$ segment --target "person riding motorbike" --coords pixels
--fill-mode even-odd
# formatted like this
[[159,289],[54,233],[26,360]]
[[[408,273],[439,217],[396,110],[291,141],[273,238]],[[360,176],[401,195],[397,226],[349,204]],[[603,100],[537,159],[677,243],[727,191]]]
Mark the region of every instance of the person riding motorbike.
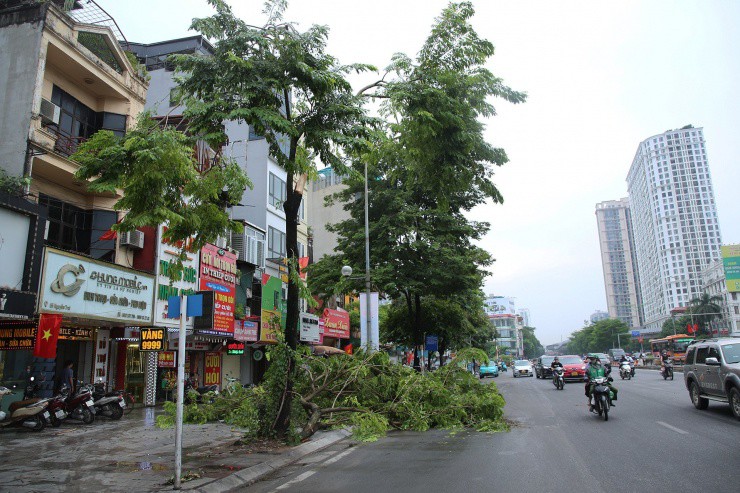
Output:
[[563,366],[558,357],[556,355],[553,360],[551,364],[551,369],[555,369],[557,367],[563,368]]
[[[602,377],[606,377],[608,374],[605,367],[601,363],[600,359],[597,357],[591,357],[589,366],[586,372],[587,381],[585,387],[585,393],[588,399],[588,405],[590,410],[592,407],[592,395],[595,384],[593,381],[597,378]],[[607,385],[614,395],[612,401],[616,401],[617,399],[618,390],[609,381]]]

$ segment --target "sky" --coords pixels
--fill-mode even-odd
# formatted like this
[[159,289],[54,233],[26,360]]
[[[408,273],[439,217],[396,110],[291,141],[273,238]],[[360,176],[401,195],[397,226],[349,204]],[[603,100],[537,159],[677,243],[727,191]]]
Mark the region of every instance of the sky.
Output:
[[[519,105],[493,100],[498,115],[486,121],[486,140],[506,150],[511,162],[496,170],[494,181],[504,197],[504,204],[483,204],[471,212],[471,218],[491,222],[491,232],[479,243],[497,259],[484,287],[486,293],[516,298],[517,308],[529,308],[537,336],[544,345],[564,340],[598,309],[607,310],[595,214],[596,203],[627,196],[626,176],[639,143],[651,136],[689,124],[703,128],[724,244],[740,243],[740,208],[735,201],[740,175],[736,149],[740,134],[740,99],[735,92],[740,86],[740,2],[733,0],[665,0],[612,2],[528,0],[472,1],[477,12],[472,22],[479,35],[491,41],[497,49],[487,67],[513,89],[529,93],[527,102]],[[383,69],[397,51],[414,56],[423,44],[436,17],[448,2],[437,0],[292,0],[284,18],[305,29],[313,23],[330,26],[328,51],[344,63],[366,62]],[[96,0],[114,18],[129,41],[148,43],[197,34],[188,29],[192,18],[212,13],[205,0]],[[250,24],[262,24],[262,1],[233,0],[234,11]],[[377,77],[369,74],[352,82],[359,88]]]

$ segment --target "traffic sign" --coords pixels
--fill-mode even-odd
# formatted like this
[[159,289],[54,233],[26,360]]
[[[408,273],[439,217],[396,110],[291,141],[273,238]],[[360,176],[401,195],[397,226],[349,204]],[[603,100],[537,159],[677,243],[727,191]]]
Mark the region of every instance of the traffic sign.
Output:
[[632,337],[639,337],[640,335],[640,331],[638,330],[632,330],[631,333]]

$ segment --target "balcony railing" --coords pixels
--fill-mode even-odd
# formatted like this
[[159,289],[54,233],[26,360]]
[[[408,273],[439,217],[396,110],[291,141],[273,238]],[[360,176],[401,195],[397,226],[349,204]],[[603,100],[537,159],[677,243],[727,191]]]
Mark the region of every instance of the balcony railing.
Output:
[[54,150],[60,154],[68,157],[75,153],[81,143],[88,139],[85,137],[76,137],[67,135],[62,133],[54,126],[46,126],[46,130],[56,136],[54,147]]

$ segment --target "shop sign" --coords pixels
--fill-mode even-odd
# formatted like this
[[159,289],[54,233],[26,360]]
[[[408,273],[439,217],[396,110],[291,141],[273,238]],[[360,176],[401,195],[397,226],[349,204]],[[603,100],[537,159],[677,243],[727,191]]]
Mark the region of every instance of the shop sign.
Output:
[[92,328],[68,327],[61,327],[59,331],[59,339],[68,340],[92,340],[94,331]]
[[29,293],[12,290],[0,289],[0,319],[30,319],[35,311],[36,297],[35,293]]
[[345,339],[350,337],[349,322],[349,312],[327,308],[323,310],[324,326],[324,337],[342,338]]
[[234,339],[238,341],[247,342],[255,342],[259,340],[259,325],[257,321],[241,320],[235,320],[234,330]]
[[36,339],[37,326],[37,322],[33,321],[0,321],[0,350],[30,350],[34,348]]
[[221,378],[221,353],[215,352],[207,352],[205,355],[205,363],[204,386],[213,385],[219,385]]
[[300,340],[306,342],[318,343],[320,339],[319,322],[319,317],[306,313],[300,313]]
[[[107,380],[108,357],[109,351],[110,329],[102,329],[98,328],[96,336],[96,349],[95,354],[94,377],[96,381],[101,381],[106,382]],[[65,330],[63,328],[59,330]]]
[[240,355],[244,354],[245,346],[245,342],[235,341],[229,341],[226,346],[228,355]]
[[[188,351],[194,350],[197,351],[206,351],[210,350],[212,345],[208,341],[194,340],[186,340],[186,344],[185,349]],[[178,350],[179,346],[179,342],[178,338],[173,336],[169,339],[168,344],[168,349],[174,351]]]
[[281,312],[274,310],[267,310],[263,309],[262,311],[260,335],[259,342],[272,343],[277,343],[277,336],[281,331],[281,327],[280,323],[281,319]]
[[277,341],[277,334],[285,329],[285,315],[286,303],[283,302],[282,295],[282,288],[283,284],[280,279],[263,273],[262,280],[262,290],[260,330],[260,342],[273,343]]
[[85,318],[113,321],[136,322],[142,324],[151,324],[154,289],[154,277],[145,273],[46,247],[39,303],[39,312],[54,313]]
[[[213,291],[213,315],[212,326],[204,329],[197,329],[200,333],[233,337],[234,331],[234,319],[236,275],[237,270],[235,254],[207,243],[200,252],[200,291]],[[204,315],[205,313],[205,297],[204,299]]]
[[[168,298],[174,296],[193,294],[199,289],[198,278],[198,253],[191,250],[192,240],[185,242],[186,257],[183,261],[183,271],[180,280],[171,281],[169,274],[173,264],[176,260],[183,245],[182,242],[173,245],[164,241],[163,237],[168,228],[160,224],[158,236],[158,256],[156,284],[156,294],[154,304],[154,325],[179,328],[179,318],[168,318]],[[186,321],[186,328],[193,329],[193,320],[190,316]]]
[[162,351],[158,353],[158,368],[175,368],[175,351]]
[[164,350],[166,347],[166,340],[167,330],[164,328],[142,328],[140,334],[140,338],[139,351],[154,351],[158,352]]
[[139,339],[140,337],[141,327],[125,327],[124,330],[124,339]]

